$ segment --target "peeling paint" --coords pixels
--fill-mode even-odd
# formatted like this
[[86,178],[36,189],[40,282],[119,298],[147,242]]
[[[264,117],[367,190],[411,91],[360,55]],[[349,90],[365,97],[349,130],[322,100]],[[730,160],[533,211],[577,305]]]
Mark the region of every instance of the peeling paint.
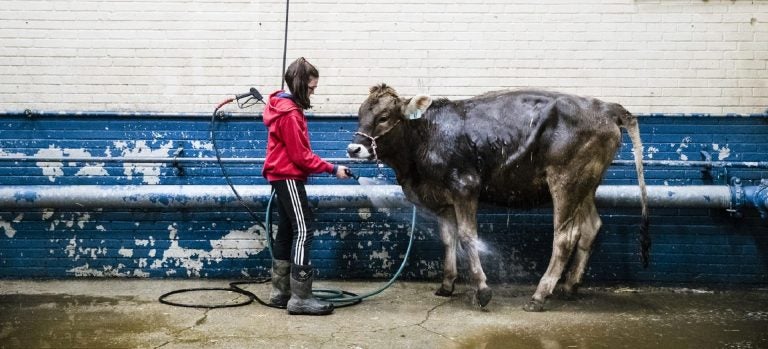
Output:
[[122,247],[118,250],[118,254],[124,257],[131,258],[133,255],[133,249],[127,249]]
[[726,159],[731,155],[731,151],[727,145],[720,147],[719,144],[713,144],[712,147],[714,151],[718,152],[718,160],[721,161]]
[[[93,156],[83,148],[60,148],[50,144],[49,148],[39,150],[33,155],[36,157],[47,157],[60,158],[73,157],[88,158]],[[56,178],[64,175],[63,167],[65,166],[63,162],[50,161],[52,162],[36,162],[36,166],[42,170],[43,175],[48,176],[49,181],[55,182]],[[104,167],[104,163],[85,163],[74,176],[107,176],[108,174]],[[66,166],[74,167],[79,164],[70,161]]]
[[[381,268],[384,269],[389,269],[392,265],[392,260],[389,255],[389,251],[387,251],[382,247],[382,251],[371,251],[370,259],[372,260],[376,260],[377,259],[381,261]],[[372,267],[371,269],[377,269],[373,267]]]
[[214,251],[219,250],[222,258],[246,258],[250,255],[254,255],[259,253],[265,249],[265,234],[260,225],[255,225],[244,231],[238,230],[232,230],[220,240],[211,240],[210,243]]
[[[64,164],[61,162],[36,162],[36,166],[40,168],[44,176],[47,176],[50,182],[55,182],[56,177],[63,176],[63,168]],[[34,156],[41,157],[63,157],[63,151],[57,147],[51,146],[47,149],[42,149],[37,152]]]
[[106,256],[108,251],[109,250],[105,247],[90,247],[86,248],[78,248],[78,254],[76,257],[77,260],[79,256],[91,257],[89,258],[93,259],[97,259],[99,255],[100,256]]
[[649,146],[647,151],[647,155],[648,159],[653,159],[654,154],[658,153],[659,151],[659,149],[653,146]]
[[77,247],[77,237],[76,235],[71,239],[70,239],[68,244],[64,249],[67,254],[67,256],[71,258],[75,258],[76,261],[80,257],[75,255],[75,254]]
[[11,222],[7,222],[0,218],[0,229],[4,229],[5,235],[9,238],[13,238],[17,232],[13,227],[12,228]]
[[207,142],[196,140],[195,140],[191,142],[193,149],[196,149],[213,150],[213,145],[211,142]]
[[[122,152],[120,155],[126,158],[139,158],[162,157],[168,157],[173,145],[173,140],[160,145],[158,149],[152,149],[145,140],[139,140],[137,141],[114,141],[113,143],[116,149]],[[128,179],[132,179],[134,174],[142,176],[142,182],[146,184],[160,184],[160,169],[166,165],[162,163],[135,163],[123,162],[124,173]]]
[[[75,224],[79,229],[84,229],[86,223],[91,222],[91,218],[90,213],[86,212],[71,212],[68,218],[63,212],[60,216],[61,219],[54,219],[49,227],[49,231],[54,231],[57,226],[64,224],[68,228],[74,230]],[[46,217],[50,219],[50,215]]]
[[185,268],[188,276],[200,277],[205,264],[210,264],[211,262],[220,263],[226,258],[243,258],[260,253],[265,247],[265,233],[260,225],[254,225],[246,230],[232,230],[220,240],[210,240],[212,250],[182,248],[179,244],[178,228],[175,223],[168,226],[170,247],[163,251],[162,258],[154,260],[149,268],[154,269],[167,268],[171,266]]
[[678,147],[676,151],[677,154],[679,154],[679,159],[683,161],[687,161],[688,159],[687,155],[683,154],[683,151],[688,148],[689,145],[691,141],[691,137],[684,137]]
[[[131,276],[131,271],[122,272],[121,270],[125,268],[125,265],[121,264],[118,264],[117,267],[109,266],[102,266],[101,270],[90,268],[89,264],[85,263],[84,265],[67,270],[68,273],[72,273],[77,277],[126,277]],[[145,276],[143,275],[135,275],[138,276]]]
[[371,209],[369,208],[361,208],[359,209],[358,210],[358,215],[361,219],[366,220],[368,220],[371,216]]
[[7,152],[0,148],[0,156],[24,156],[25,154],[20,152],[12,153]]
[[98,163],[100,164],[93,165],[87,164],[82,167],[79,171],[75,173],[75,176],[84,176],[88,177],[101,176],[108,176],[108,173],[104,167],[104,163]]
[[41,216],[42,220],[46,220],[51,218],[55,212],[53,209],[44,209]]

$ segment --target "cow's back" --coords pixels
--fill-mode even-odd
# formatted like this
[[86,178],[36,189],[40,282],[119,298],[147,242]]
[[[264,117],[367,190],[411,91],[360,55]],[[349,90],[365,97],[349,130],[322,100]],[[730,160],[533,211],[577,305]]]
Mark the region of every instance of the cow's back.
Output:
[[[424,144],[424,159],[439,159],[439,161],[426,161],[427,170],[437,174],[440,184],[451,186],[457,173],[474,173],[481,179],[478,188],[481,201],[512,207],[526,208],[540,205],[550,200],[546,173],[553,165],[564,164],[574,161],[587,145],[604,153],[595,155],[607,159],[608,164],[615,155],[620,139],[620,131],[616,122],[619,113],[626,112],[621,106],[595,99],[545,91],[525,90],[492,92],[469,99],[454,101],[436,101],[425,115],[429,137]],[[510,158],[518,156],[511,163]]]

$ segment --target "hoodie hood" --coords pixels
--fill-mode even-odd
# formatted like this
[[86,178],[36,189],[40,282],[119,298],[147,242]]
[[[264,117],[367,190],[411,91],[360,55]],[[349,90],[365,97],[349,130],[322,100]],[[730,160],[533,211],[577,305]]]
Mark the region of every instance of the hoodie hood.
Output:
[[295,111],[302,112],[301,108],[296,105],[291,98],[291,94],[282,90],[278,90],[269,95],[268,103],[265,107],[263,114],[263,121],[266,126],[270,126],[273,122],[283,116]]

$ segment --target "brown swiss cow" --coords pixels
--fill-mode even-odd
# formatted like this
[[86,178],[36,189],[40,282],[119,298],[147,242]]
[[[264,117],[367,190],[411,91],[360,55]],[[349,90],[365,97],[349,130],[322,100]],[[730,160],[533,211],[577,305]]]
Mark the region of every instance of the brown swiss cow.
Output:
[[444,278],[436,295],[451,296],[457,276],[456,249],[459,243],[467,253],[472,281],[477,290],[476,299],[481,306],[485,307],[493,296],[478,256],[476,215],[479,202],[517,208],[532,208],[551,202],[553,207],[554,231],[553,249],[549,265],[532,298],[523,308],[529,311],[541,311],[547,297],[551,295],[570,258],[570,268],[562,287],[567,295],[573,294],[580,283],[597,233],[602,224],[594,202],[596,189],[620,146],[622,128],[626,128],[632,141],[642,201],[641,243],[643,264],[647,265],[649,245],[646,192],[642,166],[642,148],[636,118],[620,105],[590,98],[545,91],[503,91],[487,93],[470,99],[452,101],[420,95],[410,99],[400,98],[392,87],[383,84],[370,88],[370,94],[360,107],[358,132],[347,150],[350,157],[380,160],[392,168],[409,201],[436,214],[445,249]]

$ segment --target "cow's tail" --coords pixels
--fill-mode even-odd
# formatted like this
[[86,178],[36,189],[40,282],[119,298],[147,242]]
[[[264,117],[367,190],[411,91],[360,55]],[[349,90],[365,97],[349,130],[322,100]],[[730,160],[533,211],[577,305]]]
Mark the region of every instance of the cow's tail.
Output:
[[647,193],[644,175],[642,159],[643,146],[640,138],[639,129],[637,118],[626,110],[622,110],[621,116],[619,118],[620,126],[626,129],[629,136],[632,142],[633,148],[633,152],[638,181],[641,194],[641,220],[640,229],[641,259],[644,267],[648,268],[649,260],[649,253],[651,242],[648,227],[649,229],[648,204]]

